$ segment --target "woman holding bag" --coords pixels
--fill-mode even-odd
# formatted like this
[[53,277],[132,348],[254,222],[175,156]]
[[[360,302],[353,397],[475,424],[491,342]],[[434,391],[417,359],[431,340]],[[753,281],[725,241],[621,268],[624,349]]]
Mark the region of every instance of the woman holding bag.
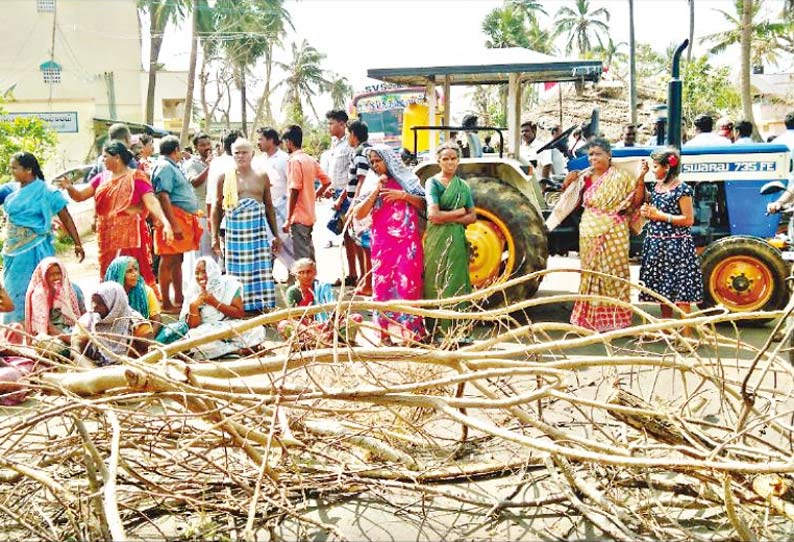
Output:
[[[590,171],[584,177],[584,189],[582,195],[583,212],[580,224],[580,236],[579,249],[582,274],[579,291],[580,295],[592,295],[612,298],[628,304],[630,300],[629,273],[629,218],[634,209],[642,203],[645,193],[643,180],[647,169],[647,164],[636,179],[611,164],[611,146],[605,139],[597,138],[590,145],[588,152]],[[631,308],[604,301],[579,300],[575,303],[571,317],[571,324],[598,331],[605,331],[627,327],[631,324],[632,313]],[[579,172],[570,172],[564,184],[565,189],[579,177]],[[594,271],[608,276],[591,274],[587,271]]]

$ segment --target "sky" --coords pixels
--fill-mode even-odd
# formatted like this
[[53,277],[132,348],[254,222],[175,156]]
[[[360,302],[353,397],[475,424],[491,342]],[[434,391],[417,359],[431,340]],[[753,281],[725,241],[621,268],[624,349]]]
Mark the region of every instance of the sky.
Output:
[[[454,48],[464,54],[468,48],[484,46],[485,36],[481,30],[481,24],[488,12],[504,3],[500,0],[286,0],[285,7],[290,12],[295,29],[285,40],[284,49],[277,52],[276,59],[286,61],[290,44],[305,39],[326,56],[324,67],[347,78],[357,92],[376,82],[366,77],[367,69],[394,65],[396,59],[404,59],[403,66],[420,62],[426,52],[440,48]],[[689,11],[687,0],[635,0],[635,37],[638,42],[649,43],[655,50],[662,51],[672,42],[679,43],[688,37]],[[706,53],[706,46],[698,43],[699,37],[724,30],[727,26],[722,15],[716,12],[715,8],[734,13],[733,2],[729,0],[696,0],[694,55]],[[189,55],[189,28],[182,31],[168,32],[160,59],[168,69],[186,69]],[[615,42],[629,42],[628,0],[591,0],[592,8],[605,7],[610,13],[610,34]],[[543,5],[551,16],[562,6],[574,7],[574,0],[544,0]],[[720,55],[715,63],[735,66],[738,62],[738,48]],[[782,9],[783,0],[765,0],[764,9],[776,14]],[[328,97],[316,100],[318,113],[327,110],[330,104]],[[541,16],[541,25],[552,28],[552,18]],[[279,112],[280,98],[277,94],[273,102],[274,113]],[[791,64],[767,72],[794,70]],[[557,47],[564,47],[564,42],[560,39]]]

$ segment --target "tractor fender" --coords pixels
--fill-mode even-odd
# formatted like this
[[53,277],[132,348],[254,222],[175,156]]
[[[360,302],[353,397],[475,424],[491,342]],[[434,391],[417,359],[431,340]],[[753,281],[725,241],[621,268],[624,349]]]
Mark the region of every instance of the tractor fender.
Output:
[[[495,179],[515,189],[526,197],[540,214],[547,207],[539,184],[533,175],[527,175],[522,169],[521,163],[515,159],[503,158],[485,157],[481,158],[467,158],[461,159],[457,172],[458,176],[465,180],[469,178],[486,178]],[[436,161],[428,161],[419,164],[414,171],[423,183],[432,176],[440,172],[440,167]]]

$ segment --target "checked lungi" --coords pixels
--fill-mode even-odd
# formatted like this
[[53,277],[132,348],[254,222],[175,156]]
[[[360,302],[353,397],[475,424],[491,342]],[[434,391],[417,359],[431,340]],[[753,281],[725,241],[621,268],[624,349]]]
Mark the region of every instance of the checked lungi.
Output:
[[240,280],[243,286],[242,298],[245,311],[253,312],[274,308],[276,304],[275,285],[272,274],[272,265],[271,248],[264,204],[250,198],[243,198],[234,209],[226,212],[225,221],[225,264],[226,272]]

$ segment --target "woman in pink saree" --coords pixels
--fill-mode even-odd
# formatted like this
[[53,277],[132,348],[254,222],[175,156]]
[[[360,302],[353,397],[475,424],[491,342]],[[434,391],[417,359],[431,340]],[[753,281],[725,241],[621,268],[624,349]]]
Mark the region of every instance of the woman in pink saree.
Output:
[[[362,186],[360,197],[354,211],[356,218],[360,220],[371,214],[371,246],[373,289],[373,301],[420,300],[423,295],[423,274],[424,260],[419,218],[419,211],[425,208],[424,192],[417,177],[403,164],[399,156],[387,145],[376,145],[368,150],[371,170]],[[422,340],[426,336],[422,317],[393,311],[374,311],[373,317],[376,324],[380,327],[382,344],[392,345],[390,328],[398,327],[400,336],[413,340]]]

